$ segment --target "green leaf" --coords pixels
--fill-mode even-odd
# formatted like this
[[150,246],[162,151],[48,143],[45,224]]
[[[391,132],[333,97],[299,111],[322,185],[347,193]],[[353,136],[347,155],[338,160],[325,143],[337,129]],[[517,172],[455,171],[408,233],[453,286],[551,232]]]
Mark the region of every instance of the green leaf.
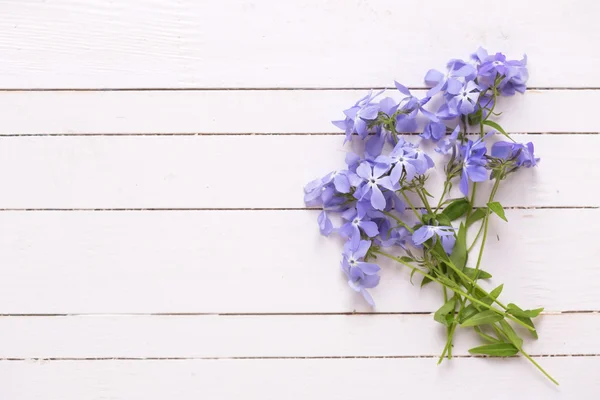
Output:
[[[531,318],[527,314],[531,315],[535,314],[536,317],[543,309],[543,308],[532,310],[523,310],[514,304],[510,302],[507,306],[507,313],[511,314],[521,321],[535,329],[534,323]],[[531,335],[536,339],[538,339],[537,331],[533,330],[534,331],[530,331]]]
[[412,281],[412,279],[414,275],[417,271],[417,270],[418,269],[414,268],[411,273],[409,279],[409,283],[410,281],[411,285],[414,285]]
[[461,217],[468,212],[470,208],[470,204],[468,200],[464,198],[460,198],[455,200],[448,205],[441,213],[445,215],[451,220],[455,220]]
[[444,226],[451,226],[451,222],[450,218],[446,215],[442,213],[437,215],[436,218],[439,223]]
[[514,142],[514,141],[510,136],[509,134],[505,132],[503,128],[498,124],[497,123],[492,121],[486,120],[487,121],[483,121],[483,124],[491,127],[499,132],[505,136],[509,139]]
[[471,349],[468,351],[472,354],[479,354],[486,355],[503,357],[508,356],[512,356],[516,355],[519,351],[513,344],[509,343],[498,343],[496,344],[490,344],[477,347]]
[[454,313],[456,301],[456,297],[453,297],[445,303],[442,307],[435,312],[434,316],[434,320],[446,326],[451,326],[454,318]]
[[464,308],[459,316],[459,323],[461,324],[466,320],[470,318],[479,312],[479,311],[473,304],[469,304],[468,306]]
[[491,305],[498,297],[501,293],[503,289],[503,284],[501,284],[493,290],[487,295],[482,295],[482,293],[477,291],[474,292],[474,294],[477,294],[481,296],[481,297],[478,296],[480,301],[488,305]]
[[445,285],[451,288],[460,289],[459,285],[454,281],[444,275],[438,275],[436,279]]
[[404,256],[400,257],[400,260],[406,262],[412,262],[416,261],[412,258],[407,256]]
[[466,223],[467,228],[477,221],[485,217],[486,213],[487,212],[483,209],[479,208],[480,209],[477,209],[467,218]]
[[[466,267],[465,267],[463,271],[468,277],[474,280],[475,280],[476,271],[474,268]],[[493,276],[489,273],[483,270],[479,269],[477,275],[477,279],[488,279],[492,277]]]
[[531,319],[531,318],[520,317],[516,317],[517,319],[535,329],[533,330],[528,330],[532,336],[536,339],[538,339],[539,338],[533,322]]
[[469,114],[467,118],[468,118],[469,125],[479,125],[483,117],[481,108],[476,111],[476,112]]
[[467,254],[466,231],[465,225],[461,223],[458,232],[457,237],[454,248],[451,255],[450,254],[450,259],[457,268],[462,271],[466,265],[468,253]]
[[487,205],[490,210],[499,216],[503,220],[508,222],[506,218],[504,210],[502,206],[499,202],[491,202],[487,204]]
[[435,197],[430,193],[423,187],[421,189],[423,193],[427,196],[431,198]]
[[523,343],[523,339],[516,333],[511,325],[503,319],[503,320],[499,321],[500,324],[503,329],[505,334],[506,334],[508,340],[512,343],[518,348],[520,349],[521,348]]
[[449,258],[441,243],[441,240],[437,240],[435,244],[433,246],[431,250],[438,258],[439,260],[447,262],[449,261]]
[[494,323],[503,319],[503,315],[502,315],[491,310],[487,310],[479,313],[465,320],[465,321],[460,325],[464,327],[475,326]]
[[421,287],[423,287],[427,284],[433,281],[431,279],[427,277],[423,277],[421,284]]
[[514,316],[517,317],[534,318],[538,316],[544,309],[545,308],[540,308],[532,310],[523,310],[519,308],[519,307],[512,303],[507,304],[507,312],[508,312]]
[[500,340],[484,333],[481,330],[478,326],[473,327],[473,328],[479,336],[483,338],[485,340],[492,343],[502,343],[504,342]]

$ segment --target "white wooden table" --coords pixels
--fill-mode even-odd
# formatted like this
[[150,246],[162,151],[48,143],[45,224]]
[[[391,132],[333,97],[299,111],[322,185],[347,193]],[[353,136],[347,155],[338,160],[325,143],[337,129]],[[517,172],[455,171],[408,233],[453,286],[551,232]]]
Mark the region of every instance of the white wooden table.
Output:
[[[137,0],[0,0],[0,399],[20,399],[370,399],[476,397],[490,399],[598,399],[600,387],[600,280],[599,258],[600,104],[600,6],[596,0],[475,2],[466,0],[415,2],[392,0],[347,1]],[[339,271],[340,243],[318,236],[315,211],[303,209],[302,186],[343,162],[342,136],[329,122],[370,87],[390,87],[395,78],[413,88],[423,88],[422,77],[429,68],[442,68],[450,57],[465,57],[480,45],[518,57],[525,51],[530,59],[530,92],[500,104],[507,117],[499,121],[511,132],[526,133],[543,160],[538,169],[520,172],[500,193],[510,224],[494,219],[484,265],[494,276],[491,284],[505,282],[504,298],[548,310],[539,320],[540,339],[525,346],[562,384],[556,388],[523,359],[472,359],[466,350],[477,342],[467,331],[457,337],[454,360],[435,366],[445,335],[429,313],[440,306],[439,293],[409,284],[407,271],[389,266],[373,294],[379,306],[373,314],[347,286]]]

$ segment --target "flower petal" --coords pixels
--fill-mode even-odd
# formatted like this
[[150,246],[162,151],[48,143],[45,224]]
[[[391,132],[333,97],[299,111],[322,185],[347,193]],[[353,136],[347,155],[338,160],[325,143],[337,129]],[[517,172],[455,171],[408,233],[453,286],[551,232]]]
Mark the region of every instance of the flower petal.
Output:
[[362,230],[370,237],[373,237],[380,233],[377,225],[375,222],[371,221],[362,221],[359,225]]
[[385,198],[383,194],[377,185],[372,186],[371,200],[371,204],[375,209],[380,210],[384,210],[386,206],[386,202]]
[[376,264],[372,263],[362,262],[358,262],[357,265],[365,275],[372,275],[377,274],[381,268]]

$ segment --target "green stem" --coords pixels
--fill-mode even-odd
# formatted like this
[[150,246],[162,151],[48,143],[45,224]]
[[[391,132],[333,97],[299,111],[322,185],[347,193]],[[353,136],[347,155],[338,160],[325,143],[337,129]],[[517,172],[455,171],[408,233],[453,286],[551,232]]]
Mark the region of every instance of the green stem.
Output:
[[[480,248],[476,265],[475,270],[475,275],[476,277],[480,266],[485,245],[486,242],[488,229],[490,212],[489,208],[487,208],[486,213],[483,224],[484,224],[483,233],[482,243]],[[500,184],[500,180],[497,179],[495,182],[489,197],[489,202],[492,202]]]
[[[518,345],[511,341],[511,342],[519,351],[522,355],[526,358],[541,372],[556,385],[559,386],[559,383],[550,375],[527,353],[523,350],[522,346]],[[497,326],[496,324],[492,324],[493,329],[500,335],[504,336],[507,339],[509,339],[509,336],[502,327]]]
[[521,353],[521,354],[525,357],[549,379],[555,384],[559,387],[559,383],[548,373],[530,356],[521,348],[519,349]]
[[481,223],[480,228],[475,238],[470,246],[467,251],[469,254],[476,243],[482,231],[483,231],[484,225],[485,224]]
[[417,188],[416,191],[421,200],[429,213],[432,214],[433,212],[432,210],[425,194]]
[[[464,292],[459,289],[446,284],[434,277],[404,261],[400,258],[378,250],[374,250],[373,253],[378,254],[398,262],[417,272],[431,280],[436,282],[457,294],[464,297],[472,302],[492,311],[523,326],[530,331],[534,331],[535,329],[527,324],[512,316],[475,298],[469,294]],[[489,295],[485,290],[481,289],[484,294]]]
[[406,194],[402,189],[401,191],[400,191],[407,203],[413,211],[417,217],[420,222],[421,220],[421,215],[416,209]]
[[406,228],[410,233],[413,233],[415,231],[410,227],[404,222],[399,218],[391,213],[390,212],[382,211],[383,214],[393,219],[402,226]]
[[435,210],[435,213],[437,213],[441,206],[443,202],[445,196],[448,190],[449,183],[450,183],[448,178],[447,178],[444,184],[444,188],[441,196]]

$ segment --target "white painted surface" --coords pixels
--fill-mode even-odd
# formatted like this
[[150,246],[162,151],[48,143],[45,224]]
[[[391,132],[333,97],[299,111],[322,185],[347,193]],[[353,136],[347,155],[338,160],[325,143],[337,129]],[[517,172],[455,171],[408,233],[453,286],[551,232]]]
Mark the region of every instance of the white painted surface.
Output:
[[[341,133],[330,121],[344,118],[342,110],[349,107],[366,94],[367,90],[282,90],[210,91],[134,91],[0,92],[0,134],[124,134],[128,133],[171,134],[191,133],[222,134],[280,134],[284,133],[305,134]],[[587,133],[600,131],[600,120],[589,117],[596,112],[595,104],[600,103],[600,92],[593,90],[581,91],[559,90],[532,90],[525,94],[499,100],[498,109],[506,115],[496,118],[507,131],[521,133],[534,132]],[[384,95],[399,98],[396,89],[387,91]],[[424,95],[425,91],[417,90],[414,95]]]
[[[62,400],[99,399],[136,400],[173,398],[180,399],[282,399],[299,400],[323,398],[341,400],[349,399],[419,397],[429,399],[446,398],[479,397],[485,389],[485,398],[494,400],[519,399],[534,399],[543,394],[544,399],[577,399],[594,400],[600,388],[597,369],[598,357],[541,358],[540,361],[564,383],[561,387],[555,387],[551,382],[535,378],[537,371],[532,366],[517,358],[494,360],[479,358],[455,359],[440,366],[436,365],[437,359],[274,359],[250,360],[176,360],[20,361],[0,361],[0,374],[6,380],[0,392],[7,398]],[[472,384],[456,384],[466,380]]]
[[[303,208],[303,185],[314,179],[344,166],[344,155],[351,148],[342,146],[343,136],[280,135],[262,136],[198,136],[40,137],[4,137],[0,149],[0,170],[12,170],[10,174],[0,174],[0,185],[3,189],[0,204],[1,208]],[[515,141],[535,141],[536,150],[543,158],[540,168],[521,171],[510,178],[510,183],[500,189],[497,199],[505,206],[600,206],[600,196],[583,184],[582,177],[591,182],[600,181],[600,135],[514,135]],[[441,194],[444,179],[443,170],[439,168],[432,172],[428,184],[433,194]],[[486,204],[491,186],[488,181],[480,192],[480,204]],[[432,151],[435,161],[443,158]]]
[[[0,196],[0,399],[319,399],[482,397],[493,399],[596,399],[599,386],[600,282],[597,239],[600,125],[596,110],[600,98],[598,1],[557,2],[512,0],[475,7],[468,1],[401,2],[389,0],[350,1],[132,0],[126,2],[57,0],[0,0]],[[454,353],[462,356],[437,368],[435,357],[443,346],[443,333],[428,314],[440,305],[440,293],[409,284],[407,271],[386,263],[381,285],[372,292],[378,303],[377,315],[348,313],[371,311],[346,284],[339,270],[340,242],[319,237],[314,210],[301,210],[303,184],[343,164],[342,137],[330,123],[368,87],[391,87],[394,78],[419,89],[426,69],[441,68],[450,57],[465,57],[479,45],[514,55],[529,54],[532,91],[503,101],[499,121],[510,132],[532,133],[517,139],[534,141],[543,163],[535,170],[522,171],[498,193],[511,223],[494,219],[482,266],[494,275],[489,285],[506,283],[502,299],[552,311],[539,319],[540,340],[526,342],[531,354],[548,356],[538,360],[562,383],[557,389],[523,359],[471,359],[465,351],[475,343],[468,331],[458,335]],[[233,88],[267,88],[272,90],[221,90]],[[32,89],[88,89],[92,90],[41,91]],[[145,90],[97,91],[102,88]]]
[[[10,317],[0,318],[0,353],[3,358],[179,358],[284,357],[353,357],[438,356],[446,341],[445,328],[433,320],[432,314],[420,315],[237,315],[106,316]],[[540,316],[536,325],[542,336],[537,341],[524,334],[525,348],[532,355],[599,354],[600,346],[597,337],[599,319],[593,314],[552,314]],[[469,355],[467,350],[480,344],[476,336],[466,329],[457,331],[453,355]]]
[[[363,299],[349,288],[339,268],[342,241],[320,237],[316,225],[317,211],[207,211],[21,212],[0,213],[0,263],[3,267],[5,279],[0,280],[0,314],[71,313],[302,313],[370,311]],[[529,210],[507,210],[508,224],[498,219],[490,223],[490,236],[482,263],[483,269],[493,274],[490,285],[506,284],[502,298],[532,308],[543,306],[552,311],[600,310],[597,279],[573,278],[574,269],[580,277],[594,277],[598,272],[597,264],[589,261],[598,257],[598,249],[594,244],[596,227],[600,224],[600,209],[533,209]],[[409,283],[409,270],[390,262],[382,262],[384,269],[380,286],[372,291],[380,312],[431,312],[440,307],[441,295],[433,286],[420,290],[417,276],[414,287]],[[548,251],[557,244],[577,251]]]
[[408,86],[422,86],[425,73],[429,68],[443,68],[449,58],[465,58],[480,45],[518,57],[527,52],[531,62],[531,87],[600,87],[598,71],[600,31],[596,27],[599,4],[594,0],[555,1],[535,0],[531,1],[509,0],[475,8],[470,0],[440,1],[422,3],[391,0],[298,0],[294,1],[246,0],[182,0],[175,2],[167,0],[92,1],[62,0],[45,1],[4,0],[1,5],[0,38],[1,42],[0,87],[21,88],[91,88],[290,87],[355,87],[392,86],[392,79],[402,79]]

